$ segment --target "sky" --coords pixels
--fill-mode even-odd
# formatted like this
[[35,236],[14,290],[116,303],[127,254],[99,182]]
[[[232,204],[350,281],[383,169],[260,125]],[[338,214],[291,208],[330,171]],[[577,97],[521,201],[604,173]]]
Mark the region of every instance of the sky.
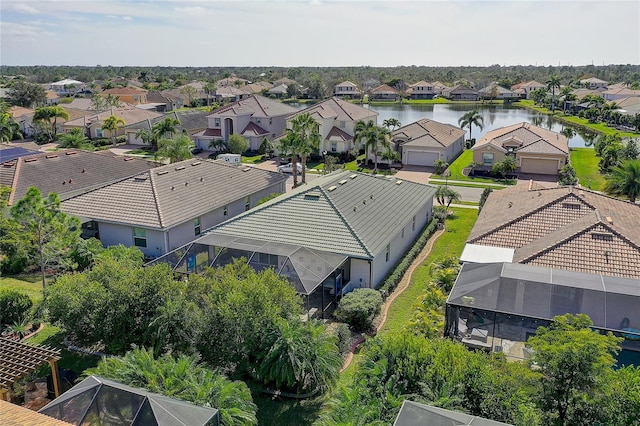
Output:
[[1,0],[0,5],[0,65],[222,66],[444,66],[533,65],[640,64],[640,1],[518,1],[408,1],[272,0],[258,1],[226,0],[191,1],[147,0]]

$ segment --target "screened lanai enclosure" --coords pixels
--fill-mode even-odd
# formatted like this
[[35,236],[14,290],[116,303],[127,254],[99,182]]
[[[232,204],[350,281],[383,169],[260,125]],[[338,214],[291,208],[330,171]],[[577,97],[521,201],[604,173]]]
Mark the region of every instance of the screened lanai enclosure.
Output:
[[635,359],[640,360],[640,280],[630,279],[511,263],[498,263],[484,264],[464,263],[447,301],[445,335],[459,340],[471,348],[505,353],[509,357],[524,359],[530,357],[532,353],[526,345],[527,339],[534,334],[539,326],[548,326],[556,315],[583,313],[589,315],[594,324],[594,328],[601,331],[610,331],[624,339],[622,345],[623,351],[636,353]]
[[219,267],[232,263],[237,259],[245,259],[249,265],[258,271],[271,267],[279,274],[287,278],[294,287],[305,299],[307,309],[311,316],[317,315],[323,318],[335,305],[339,297],[347,288],[350,282],[350,260],[348,256],[312,249],[298,245],[211,233],[189,244],[152,261],[148,265],[168,262],[175,274],[188,275],[202,273],[206,267]]
[[76,425],[125,426],[218,426],[220,422],[218,409],[199,406],[180,400],[149,392],[143,389],[129,387],[120,383],[95,376],[90,376],[40,410],[42,414]]

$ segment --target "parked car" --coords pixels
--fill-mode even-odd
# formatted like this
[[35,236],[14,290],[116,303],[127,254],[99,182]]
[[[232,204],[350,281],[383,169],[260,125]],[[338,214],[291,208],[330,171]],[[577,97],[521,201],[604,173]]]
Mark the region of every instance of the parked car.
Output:
[[191,150],[191,152],[194,156],[195,155],[203,152],[203,148],[201,147],[196,147]]
[[[288,164],[278,166],[276,171],[283,173],[293,173],[293,168],[292,163],[288,163]],[[301,174],[303,169],[302,164],[298,163],[296,165],[298,175],[299,174]]]

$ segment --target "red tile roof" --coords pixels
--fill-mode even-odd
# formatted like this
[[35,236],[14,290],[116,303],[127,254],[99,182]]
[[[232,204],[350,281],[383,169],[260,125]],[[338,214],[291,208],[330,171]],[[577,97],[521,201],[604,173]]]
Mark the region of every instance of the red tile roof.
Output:
[[0,423],[4,426],[68,426],[72,424],[61,420],[58,420],[48,416],[14,404],[1,400],[0,401]]
[[243,135],[247,134],[252,133],[255,135],[261,135],[270,133],[258,125],[252,122],[250,122],[244,129],[241,133]]

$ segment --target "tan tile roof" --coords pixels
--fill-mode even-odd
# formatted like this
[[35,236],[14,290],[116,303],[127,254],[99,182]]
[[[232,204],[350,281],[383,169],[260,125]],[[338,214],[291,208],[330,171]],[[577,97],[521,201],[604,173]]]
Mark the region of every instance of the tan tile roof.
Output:
[[640,206],[606,196],[595,192],[567,187],[547,189],[526,189],[518,187],[493,192],[485,204],[467,241],[474,244],[515,249],[514,261],[518,262],[607,275],[636,278],[640,276]]
[[[522,146],[515,151],[517,152],[535,143],[540,143],[534,147],[542,151],[536,151],[533,146],[529,148],[524,152],[542,152],[546,153],[553,152],[561,152],[568,155],[568,141],[566,137],[558,133],[531,124],[526,122],[521,123],[496,129],[485,134],[481,140],[476,143],[472,149],[475,150],[479,149],[485,145],[490,144],[503,149],[502,144],[508,140],[514,138],[522,142]],[[547,144],[552,145],[555,150],[546,147]]]
[[240,100],[218,109],[210,114],[209,117],[224,116],[250,115],[257,117],[273,117],[286,116],[293,113],[298,110],[290,106],[259,95],[252,95],[244,99]]
[[2,400],[0,400],[0,423],[4,426],[69,426],[71,424],[28,409]]
[[68,199],[62,203],[63,210],[71,214],[97,220],[161,229],[167,229],[282,182],[287,179],[287,175],[249,167],[239,167],[204,159],[192,159],[159,167],[84,194]]
[[39,152],[35,154],[18,158],[0,165],[0,184],[11,187],[13,191],[10,199],[10,203],[17,201],[25,195],[29,187],[34,186],[39,188],[43,194],[54,192],[59,194],[63,199],[69,194],[73,194],[89,190],[141,172],[154,167],[156,163],[129,157],[117,156],[109,152],[92,152],[68,150],[55,152]]
[[397,94],[398,92],[397,90],[386,84],[383,84],[371,90],[372,95],[373,94]]
[[311,114],[316,113],[323,118],[333,117],[337,120],[344,121],[357,121],[370,118],[379,114],[374,111],[338,98],[332,97],[295,113],[289,116],[288,119],[294,118],[296,115],[307,113]]
[[410,87],[414,88],[420,86],[434,86],[434,84],[432,83],[427,82],[423,80],[420,81],[410,85]]
[[326,138],[327,139],[338,138],[343,140],[344,141],[352,140],[354,136],[352,136],[340,129],[334,126],[335,127],[332,127]]
[[33,115],[35,112],[35,110],[18,106],[14,106],[10,107],[9,112],[14,119],[26,115]]
[[402,145],[413,146],[446,147],[453,143],[465,135],[465,131],[455,126],[438,122],[425,118],[400,128],[391,133],[392,140],[397,137],[407,138],[408,140],[402,143]]
[[89,114],[66,122],[64,126],[73,127],[84,127],[88,121],[97,122],[101,122],[113,115],[123,119],[125,121],[125,125],[137,123],[144,120],[157,118],[163,116],[163,114],[158,112],[140,109],[130,105],[128,106],[110,109],[102,112]]

